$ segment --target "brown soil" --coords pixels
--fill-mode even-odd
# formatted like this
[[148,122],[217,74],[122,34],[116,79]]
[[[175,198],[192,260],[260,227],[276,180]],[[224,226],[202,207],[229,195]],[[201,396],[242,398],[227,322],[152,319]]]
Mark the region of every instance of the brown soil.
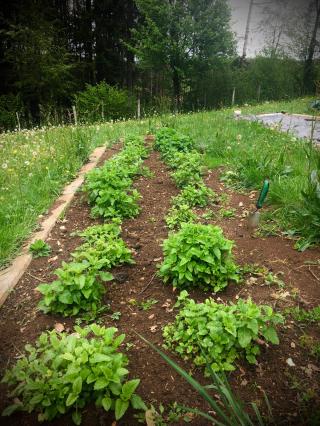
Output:
[[[122,237],[134,253],[135,265],[118,267],[113,271],[116,280],[109,286],[105,302],[109,303],[113,312],[122,312],[119,321],[112,320],[108,312],[100,318],[106,326],[115,326],[127,335],[123,348],[129,358],[130,376],[140,378],[139,394],[148,402],[158,407],[160,403],[167,405],[176,401],[189,406],[207,410],[206,406],[198,395],[155,353],[138,338],[136,331],[158,345],[162,343],[162,327],[174,319],[175,311],[171,309],[177,296],[170,286],[165,286],[155,274],[162,257],[161,242],[168,236],[164,217],[170,205],[170,197],[179,193],[169,177],[169,171],[159,158],[159,154],[153,152],[145,163],[154,173],[154,178],[140,177],[135,184],[142,196],[141,203],[142,210],[138,218],[124,221]],[[236,301],[239,296],[245,298],[250,296],[257,302],[271,305],[277,309],[298,305],[308,308],[318,304],[320,289],[320,274],[319,267],[304,264],[305,260],[318,260],[320,251],[316,249],[301,253],[294,251],[292,241],[276,237],[254,238],[246,228],[242,210],[248,209],[252,199],[248,196],[229,191],[220,184],[217,173],[209,173],[205,182],[217,192],[230,193],[229,206],[236,209],[236,218],[208,221],[221,225],[227,236],[235,241],[235,257],[238,264],[255,263],[265,266],[285,282],[285,288],[264,285],[262,278],[240,285],[230,284],[228,288],[217,296],[225,301]],[[230,376],[232,387],[247,404],[255,400],[265,412],[263,390],[268,395],[277,425],[299,425],[306,424],[312,413],[319,409],[319,364],[307,348],[301,345],[299,338],[305,333],[319,339],[320,335],[319,328],[309,326],[302,329],[292,321],[288,321],[279,331],[280,345],[262,349],[258,366],[249,366],[244,362],[239,363],[239,368]],[[90,217],[90,211],[83,193],[78,193],[63,219],[54,228],[48,241],[53,249],[50,258],[39,258],[34,260],[0,311],[0,334],[1,338],[0,371],[13,364],[26,343],[33,343],[42,331],[53,328],[55,323],[63,323],[67,331],[71,330],[74,320],[43,314],[35,309],[40,296],[34,289],[41,282],[50,282],[54,277],[53,272],[63,261],[70,259],[70,253],[80,244],[80,239],[69,234],[98,222]],[[91,405],[84,412],[83,425],[111,425],[113,420],[111,416]],[[9,425],[37,425],[35,414],[17,413],[9,418],[0,418],[0,424]],[[132,303],[132,298],[140,302],[155,298],[158,302],[145,312]],[[10,403],[6,395],[7,387],[0,385],[0,410]],[[131,412],[116,424],[131,426],[138,424]],[[73,424],[69,415],[50,423],[56,425],[68,425]],[[204,295],[199,291],[193,291],[191,296],[200,301],[211,294]],[[197,416],[191,424],[200,426],[209,424]],[[204,383],[202,371],[194,371],[194,377]],[[193,367],[183,363],[175,356],[171,356],[189,371]],[[291,357],[296,367],[290,367],[285,361]],[[115,151],[108,149],[105,159],[109,158]],[[213,210],[217,211],[219,207],[214,205]],[[309,396],[309,402],[302,401]],[[126,343],[133,344],[129,349]]]

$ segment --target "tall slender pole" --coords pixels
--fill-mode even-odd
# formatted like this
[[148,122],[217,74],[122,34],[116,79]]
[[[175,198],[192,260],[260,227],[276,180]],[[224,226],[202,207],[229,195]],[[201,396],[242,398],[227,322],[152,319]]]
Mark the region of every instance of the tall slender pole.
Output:
[[247,51],[249,36],[251,19],[252,15],[252,11],[254,2],[254,0],[250,0],[250,2],[247,20],[245,33],[244,40],[243,51],[241,59],[242,64],[245,60],[247,55]]

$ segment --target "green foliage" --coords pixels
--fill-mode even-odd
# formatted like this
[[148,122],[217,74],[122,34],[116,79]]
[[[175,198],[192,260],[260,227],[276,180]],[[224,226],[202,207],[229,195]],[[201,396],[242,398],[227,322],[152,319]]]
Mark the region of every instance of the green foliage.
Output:
[[114,223],[109,224],[97,225],[89,228],[78,234],[87,239],[85,243],[78,247],[72,256],[77,262],[88,262],[91,268],[97,271],[104,269],[110,269],[114,266],[120,265],[126,263],[131,264],[133,263],[131,251],[127,247],[124,241],[119,236],[121,227]]
[[320,305],[309,310],[306,310],[298,307],[288,308],[285,311],[286,314],[292,316],[295,321],[307,324],[314,323],[320,323]]
[[157,300],[153,298],[149,299],[141,301],[141,302],[135,299],[130,299],[129,302],[131,305],[136,306],[140,309],[144,311],[145,311],[149,310],[152,306],[158,303],[158,300]]
[[279,340],[274,325],[284,322],[282,316],[273,312],[272,308],[268,306],[258,306],[249,299],[245,301],[241,299],[235,304],[226,305],[217,303],[212,299],[206,299],[204,303],[197,303],[193,300],[188,298],[188,293],[184,290],[178,299],[177,306],[183,305],[173,323],[165,327],[163,333],[165,340],[166,347],[172,349],[185,359],[191,359],[198,366],[209,364],[213,371],[231,371],[235,369],[234,363],[240,356],[244,355],[247,361],[251,364],[257,363],[256,357],[261,352],[256,339],[262,339],[273,344],[278,344]]
[[190,137],[178,133],[175,129],[164,127],[157,131],[156,138],[154,146],[155,149],[161,152],[164,157],[168,156],[169,157],[172,152],[177,152],[177,157],[179,153],[185,153],[191,151],[194,147],[194,143]]
[[201,182],[201,183],[194,185],[187,185],[181,190],[180,194],[172,199],[173,206],[178,206],[182,204],[186,204],[190,207],[194,207],[198,206],[200,207],[204,207],[214,202],[217,196],[211,189]]
[[124,145],[124,149],[117,155],[110,160],[106,162],[104,166],[93,170],[87,174],[85,189],[88,193],[89,203],[93,204],[92,213],[95,216],[100,216],[106,218],[130,218],[134,217],[139,213],[140,209],[137,203],[140,197],[140,195],[137,190],[131,188],[133,177],[140,173],[143,160],[147,154],[146,148],[144,147],[143,142],[140,138],[128,138]]
[[[65,316],[73,316],[83,311],[96,314],[101,305],[101,299],[105,289],[101,281],[109,281],[114,278],[109,272],[102,272],[98,273],[88,262],[73,262],[67,263],[63,262],[62,267],[57,269],[54,274],[59,278],[50,284],[41,284],[36,288],[44,297],[39,303],[39,308],[46,313],[51,312],[61,314]],[[97,280],[97,275],[101,279]]]
[[57,269],[55,273],[59,279],[50,284],[42,284],[37,288],[44,297],[39,304],[39,308],[46,312],[51,312],[60,313],[65,316],[72,315],[76,315],[81,312],[87,312],[94,316],[98,313],[101,308],[101,299],[105,289],[100,280],[109,281],[113,279],[110,273],[101,271],[126,263],[133,264],[131,252],[126,246],[123,240],[119,237],[121,229],[119,224],[119,220],[115,219],[112,223],[92,226],[76,234],[83,237],[86,241],[77,248],[75,252],[71,254],[75,261],[68,263],[63,263],[61,268]]
[[35,242],[30,245],[29,250],[32,255],[33,258],[42,257],[48,256],[51,252],[51,248],[49,244],[46,243],[42,240],[36,240]]
[[181,204],[171,208],[168,212],[168,213],[165,219],[167,225],[169,229],[179,229],[183,223],[191,223],[196,221],[198,216],[194,213],[193,213],[189,206],[186,204]]
[[128,118],[133,116],[135,111],[135,103],[133,97],[125,90],[114,87],[108,84],[104,81],[103,81],[95,85],[86,84],[85,90],[75,95],[75,102],[80,120],[87,123],[92,123],[98,121],[122,119]]
[[142,22],[133,31],[132,49],[141,67],[154,71],[166,73],[171,80],[172,93],[177,106],[179,106],[182,87],[188,80],[193,82],[197,73],[201,68],[201,75],[221,58],[234,52],[234,39],[229,27],[231,12],[227,2],[223,1],[213,2],[200,1],[196,3],[191,0],[180,2],[167,2],[159,4],[156,0],[138,0],[136,4],[143,18]]
[[181,230],[178,233],[169,235],[168,239],[164,241],[163,246],[164,260],[158,272],[165,282],[171,282],[174,287],[184,288],[189,287],[199,287],[205,290],[210,290],[216,292],[221,290],[227,286],[229,280],[233,280],[238,281],[237,267],[233,261],[232,252],[233,242],[226,239],[223,235],[222,229],[216,226],[197,224],[182,224]]
[[[62,414],[72,411],[73,422],[77,425],[81,424],[81,412],[86,405],[92,401],[98,406],[107,411],[114,410],[116,420],[120,419],[130,406],[135,409],[145,410],[146,406],[135,391],[141,381],[137,379],[126,381],[128,360],[125,355],[117,351],[124,339],[124,333],[115,337],[116,328],[106,328],[93,324],[84,328],[75,327],[75,333],[69,335],[54,331],[42,333],[38,339],[35,346],[26,345],[25,349],[28,353],[19,359],[15,366],[6,372],[2,382],[7,384],[13,389],[9,396],[18,400],[3,411],[2,415],[8,416],[16,411],[38,412],[38,421],[50,421]],[[93,336],[88,338],[89,332]]]

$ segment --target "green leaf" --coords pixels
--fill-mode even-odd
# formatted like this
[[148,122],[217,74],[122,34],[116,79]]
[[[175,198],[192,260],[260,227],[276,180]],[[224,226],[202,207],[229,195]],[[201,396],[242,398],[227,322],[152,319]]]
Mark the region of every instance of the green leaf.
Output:
[[96,380],[94,386],[94,390],[99,390],[107,387],[109,383],[109,381],[105,378],[100,378]]
[[72,405],[77,401],[78,397],[78,395],[76,394],[70,393],[68,396],[67,400],[66,401],[66,405],[67,407]]
[[81,392],[82,388],[82,380],[81,376],[78,376],[73,383],[72,388],[74,394],[79,394]]
[[273,344],[279,344],[279,339],[276,331],[275,328],[271,327],[269,327],[263,332],[263,336],[269,341]]
[[81,424],[82,420],[82,416],[80,412],[79,411],[76,411],[72,412],[72,419],[74,423],[78,426]]
[[252,335],[250,331],[246,328],[244,327],[239,329],[238,330],[238,340],[241,347],[244,348],[248,346],[251,341],[252,337]]
[[14,412],[18,410],[23,405],[19,404],[14,404],[10,405],[3,410],[1,415],[4,416],[9,416]]
[[125,413],[129,406],[129,402],[128,401],[124,401],[121,399],[117,399],[115,405],[115,416],[116,420],[119,420]]
[[100,274],[99,274],[101,279],[106,282],[108,281],[112,281],[114,278],[112,274],[108,272],[100,272]]
[[105,411],[109,411],[111,407],[112,403],[112,399],[110,397],[106,396],[101,400],[101,402],[103,407]]
[[130,401],[133,408],[138,410],[142,410],[146,411],[148,408],[140,396],[136,394],[133,394]]
[[131,380],[122,385],[122,395],[120,396],[124,397],[125,400],[129,400],[131,397],[133,393],[134,393],[140,382],[140,380],[138,379],[135,379]]

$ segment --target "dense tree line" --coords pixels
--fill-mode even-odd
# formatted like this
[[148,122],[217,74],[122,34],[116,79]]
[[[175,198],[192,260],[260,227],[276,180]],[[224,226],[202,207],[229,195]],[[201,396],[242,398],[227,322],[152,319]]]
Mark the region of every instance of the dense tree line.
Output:
[[[0,36],[0,129],[11,128],[18,124],[23,126],[72,120],[72,105],[76,104],[80,108],[79,115],[92,120],[125,116],[135,114],[137,97],[141,100],[142,112],[212,108],[230,104],[234,87],[238,103],[266,99],[289,98],[313,91],[315,78],[314,58],[317,47],[317,31],[319,24],[319,0],[311,0],[308,11],[311,29],[305,59],[291,57],[273,45],[256,59],[237,60],[234,36],[230,29],[231,14],[227,0],[12,0],[1,3],[0,10],[1,29]],[[114,99],[115,105],[109,104]],[[315,9],[312,13],[313,1]]]

